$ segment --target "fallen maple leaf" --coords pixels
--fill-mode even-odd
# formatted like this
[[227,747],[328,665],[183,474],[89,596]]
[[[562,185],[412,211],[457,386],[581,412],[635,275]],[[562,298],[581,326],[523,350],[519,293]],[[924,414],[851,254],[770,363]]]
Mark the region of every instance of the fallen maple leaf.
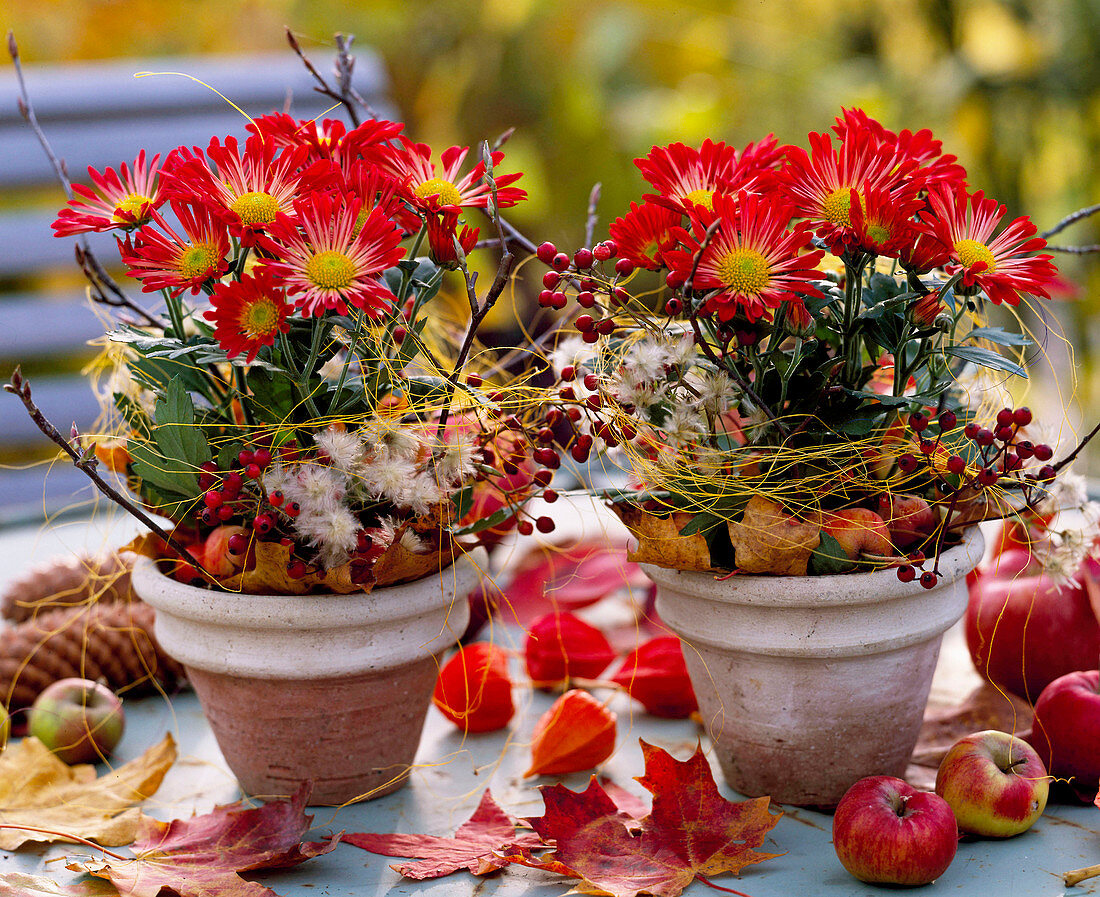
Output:
[[0,873],[0,897],[117,897],[117,891],[109,882],[93,880],[83,880],[65,885],[61,885],[48,878],[20,872]]
[[[34,737],[28,737],[7,747],[0,756],[0,850],[14,850],[29,842],[69,841],[87,838],[105,846],[126,845],[135,839],[142,813],[132,806],[153,795],[176,758],[176,746],[171,736],[167,734],[161,742],[130,762],[97,778],[92,765],[67,766]],[[50,831],[26,831],[15,826],[23,826]]]
[[725,872],[739,873],[743,867],[778,856],[756,851],[783,814],[770,812],[768,797],[736,803],[721,797],[700,747],[688,761],[677,761],[661,749],[642,742],[647,773],[636,779],[654,795],[652,810],[633,834],[629,822],[594,777],[585,792],[578,794],[560,785],[541,788],[546,807],[545,816],[528,820],[538,835],[556,844],[553,854],[537,858],[519,851],[506,857],[511,861],[583,879],[580,889],[596,889],[616,897],[632,897],[644,893],[664,897],[678,896],[694,879]]
[[500,808],[487,788],[482,797],[479,805],[469,820],[460,826],[452,838],[420,834],[404,834],[356,833],[344,835],[344,842],[374,853],[395,857],[421,857],[421,862],[395,864],[390,867],[405,877],[420,880],[441,877],[465,868],[476,875],[484,875],[506,865],[508,861],[493,852],[517,848],[530,848],[542,845],[542,838],[532,833],[516,833],[514,820]]
[[91,860],[70,864],[67,868],[110,880],[122,895],[137,897],[158,897],[162,890],[185,897],[275,897],[275,892],[265,886],[239,877],[241,872],[289,868],[334,849],[342,836],[340,832],[321,842],[302,842],[302,837],[314,818],[303,813],[309,797],[309,785],[303,785],[289,800],[270,802],[259,808],[247,808],[241,803],[217,807],[208,814],[167,823],[145,817],[131,848],[136,855],[132,860],[113,858]]

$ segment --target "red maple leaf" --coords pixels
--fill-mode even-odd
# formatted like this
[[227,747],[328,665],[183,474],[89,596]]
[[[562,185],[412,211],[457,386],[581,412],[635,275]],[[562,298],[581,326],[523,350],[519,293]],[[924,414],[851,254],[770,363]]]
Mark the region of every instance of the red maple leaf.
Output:
[[619,897],[634,897],[643,893],[666,897],[676,897],[695,879],[725,872],[739,873],[744,867],[779,855],[756,851],[783,814],[769,812],[770,799],[763,797],[738,803],[726,800],[719,792],[701,748],[687,761],[678,761],[661,749],[642,741],[646,772],[638,781],[654,795],[652,812],[633,827],[594,777],[585,792],[577,794],[559,785],[541,788],[546,809],[543,816],[528,821],[543,839],[556,842],[553,854],[538,858],[518,850],[507,857],[512,861],[582,878],[585,886]]
[[420,834],[401,834],[355,833],[344,836],[344,842],[372,852],[388,856],[422,858],[421,862],[398,864],[390,867],[405,877],[416,879],[436,878],[464,869],[478,875],[488,874],[510,862],[495,852],[541,846],[543,842],[539,836],[528,833],[516,834],[514,820],[500,808],[487,788],[471,818],[458,829],[452,838]]
[[246,808],[240,803],[217,807],[209,814],[166,823],[145,817],[130,848],[136,855],[133,860],[99,859],[72,865],[68,868],[111,880],[123,897],[158,897],[161,893],[190,897],[277,897],[270,888],[241,878],[238,873],[289,868],[334,849],[342,836],[340,832],[321,842],[302,842],[302,838],[314,818],[303,813],[309,797],[309,785],[303,785],[289,801],[275,801],[258,808]]

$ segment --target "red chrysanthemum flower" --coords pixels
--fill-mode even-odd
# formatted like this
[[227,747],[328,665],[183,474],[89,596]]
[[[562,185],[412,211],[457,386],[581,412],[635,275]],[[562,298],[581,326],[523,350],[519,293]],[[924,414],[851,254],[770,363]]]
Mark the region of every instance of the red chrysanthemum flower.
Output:
[[239,281],[217,284],[210,298],[211,308],[203,316],[215,326],[214,337],[230,359],[245,352],[247,362],[252,363],[261,347],[273,345],[276,335],[289,329],[287,318],[294,308],[286,301],[285,292],[267,270],[258,267],[254,274],[243,274]]
[[886,145],[876,135],[872,128],[848,128],[839,149],[835,151],[829,134],[813,133],[809,135],[811,154],[798,147],[787,147],[787,162],[778,174],[778,182],[795,207],[796,212],[809,220],[834,254],[840,255],[848,248],[858,244],[860,238],[852,223],[852,208],[856,201],[863,203],[870,192],[884,192],[901,217],[909,217],[924,205],[916,196],[924,183],[913,175],[918,163],[903,154],[899,148]]
[[1050,255],[1031,255],[1046,246],[1046,240],[1036,236],[1037,229],[1028,217],[1019,217],[1008,224],[995,238],[991,239],[1006,211],[1005,207],[980,191],[970,197],[964,189],[951,195],[935,189],[929,195],[929,201],[936,217],[931,223],[937,238],[948,248],[950,260],[944,267],[950,276],[962,271],[961,286],[979,286],[994,303],[1017,306],[1020,292],[1050,298],[1047,289],[1058,275]]
[[897,257],[904,248],[912,246],[916,227],[913,215],[920,203],[919,199],[897,204],[886,190],[871,189],[851,200],[849,208],[854,244],[863,251],[886,257]]
[[921,221],[912,231],[910,241],[900,247],[898,257],[906,271],[923,274],[937,268],[941,268],[949,261],[949,250]]
[[279,150],[274,143],[253,135],[246,141],[243,155],[236,139],[228,136],[223,144],[216,138],[212,139],[205,153],[181,147],[174,151],[165,167],[164,175],[170,195],[208,204],[224,218],[232,233],[246,245],[253,245],[256,235],[274,222],[279,215],[292,215],[302,169],[308,159],[308,148],[298,147]]
[[392,307],[394,297],[379,279],[380,273],[397,264],[405,254],[400,244],[402,233],[379,209],[372,209],[365,219],[360,220],[361,201],[354,197],[343,199],[316,192],[296,203],[297,222],[282,215],[260,242],[276,259],[262,261],[264,266],[280,279],[305,315],[321,316],[328,309],[346,314],[348,303],[376,317]]
[[[688,249],[667,251],[665,258],[673,272],[686,279],[695,263],[695,255],[703,249],[691,288],[703,292],[715,291],[702,308],[703,313],[715,313],[725,322],[739,313],[751,321],[770,319],[772,310],[786,300],[800,300],[805,296],[820,297],[821,293],[811,281],[825,277],[816,267],[823,255],[822,251],[801,252],[812,240],[808,225],[800,224],[790,231],[791,207],[773,193],[765,196],[742,192],[736,198],[719,193],[714,194],[714,216],[699,216],[693,223],[694,235],[680,228],[678,238]],[[708,244],[702,249],[708,224],[717,219],[722,222]]]
[[210,280],[220,278],[227,270],[228,237],[224,224],[215,218],[207,207],[171,200],[170,205],[186,236],[178,235],[158,212],[152,212],[152,222],[141,228],[133,237],[119,242],[120,256],[129,269],[128,274],[142,281],[142,290],[147,293],[167,288],[174,297],[186,290],[196,293]]
[[636,266],[657,271],[665,265],[661,257],[665,251],[674,247],[675,239],[670,232],[681,225],[682,215],[663,206],[648,202],[640,206],[632,202],[628,213],[612,222],[609,228],[610,237],[614,240],[619,256],[630,261]]
[[731,193],[751,187],[762,174],[773,169],[782,156],[774,137],[770,135],[758,143],[750,143],[740,154],[734,147],[706,139],[698,150],[681,143],[652,148],[648,156],[634,161],[644,178],[659,191],[656,195],[646,194],[644,198],[675,211],[689,211],[695,204],[712,211],[712,197],[716,191]]
[[462,231],[458,231],[459,217],[458,211],[446,211],[427,215],[426,219],[428,244],[430,257],[439,266],[453,269],[458,266],[458,257],[455,246],[456,239],[465,256],[473,250],[479,235],[479,229],[462,224]]
[[[402,136],[399,146],[381,146],[366,149],[365,155],[376,162],[402,185],[403,195],[414,207],[426,213],[433,213],[465,207],[486,208],[492,193],[490,185],[483,180],[486,170],[485,161],[480,161],[463,177],[459,176],[461,167],[468,153],[468,147],[451,147],[441,154],[442,172],[437,175],[435,165],[431,161],[431,149],[425,144],[416,144]],[[521,177],[521,173],[497,174],[495,170],[503,162],[504,154],[499,151],[491,153],[497,191],[497,207],[502,208],[510,207],[527,198],[525,191],[511,185]]]
[[147,165],[144,149],[135,159],[132,169],[124,163],[119,166],[119,173],[108,167],[102,174],[89,166],[88,173],[99,193],[81,184],[73,184],[73,191],[79,195],[67,201],[69,208],[62,209],[52,225],[56,237],[60,237],[83,233],[135,228],[148,221],[152,211],[164,203],[164,196],[158,183],[159,155],[155,155]]
[[914,133],[907,129],[894,133],[859,109],[843,109],[833,130],[842,141],[849,130],[869,129],[882,143],[898,149],[902,155],[919,164],[913,175],[924,181],[926,188],[938,183],[953,187],[964,186],[967,175],[965,169],[959,164],[956,156],[942,153],[942,142],[934,138],[930,129],[922,129]]
[[306,147],[309,151],[308,162],[324,159],[346,159],[351,162],[364,148],[396,138],[403,128],[403,124],[377,119],[368,120],[348,133],[342,120],[325,118],[320,124],[315,120],[298,120],[285,113],[275,113],[256,118],[246,126],[248,130],[262,139],[273,143],[276,148]]

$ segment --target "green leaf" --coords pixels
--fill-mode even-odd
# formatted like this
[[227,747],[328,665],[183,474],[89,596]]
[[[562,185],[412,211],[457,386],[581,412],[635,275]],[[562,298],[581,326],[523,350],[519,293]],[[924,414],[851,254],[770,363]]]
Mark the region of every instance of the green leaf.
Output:
[[1027,374],[1024,368],[1017,363],[991,350],[982,347],[972,346],[951,346],[944,349],[944,353],[987,368],[1004,371],[1022,377],[1026,378]]
[[507,506],[490,515],[478,520],[466,527],[454,530],[454,535],[459,536],[475,534],[489,528],[502,524],[515,513],[515,509]]
[[1022,334],[1012,332],[996,327],[975,327],[968,333],[967,338],[982,339],[1002,346],[1026,346],[1031,344],[1030,340]]
[[[175,462],[174,467],[179,474],[189,474],[191,481],[196,481],[194,472],[201,465],[211,460],[211,453],[206,437],[200,428],[195,425],[195,415],[192,399],[180,381],[174,379],[168,386],[164,396],[157,401],[154,415],[156,423],[154,435],[159,449],[170,462]],[[191,495],[197,487],[196,483]]]
[[699,533],[705,533],[714,528],[725,524],[724,520],[711,514],[705,512],[694,515],[683,528],[679,529],[679,534],[683,536],[693,535]]
[[292,420],[294,410],[297,404],[297,394],[288,377],[275,375],[265,369],[253,367],[248,371],[247,382],[251,394],[251,409],[256,418],[269,423],[281,424]]
[[820,545],[812,552],[809,562],[809,570],[812,574],[825,575],[839,573],[851,568],[854,564],[848,557],[838,540],[823,529],[820,534]]
[[167,459],[154,451],[146,444],[131,440],[127,446],[127,450],[133,460],[132,469],[134,474],[144,482],[152,485],[160,491],[169,495],[190,499],[194,497],[197,491],[197,483],[195,475],[180,471]]
[[474,491],[475,487],[474,484],[469,484],[457,492],[452,497],[452,501],[455,507],[455,516],[457,520],[463,519],[471,510],[473,506]]

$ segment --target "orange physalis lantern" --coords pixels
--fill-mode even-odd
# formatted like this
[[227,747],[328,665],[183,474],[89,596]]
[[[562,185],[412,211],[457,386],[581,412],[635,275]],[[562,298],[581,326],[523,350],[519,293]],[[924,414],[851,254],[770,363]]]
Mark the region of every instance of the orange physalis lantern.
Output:
[[489,643],[480,642],[466,645],[440,669],[433,695],[433,703],[448,720],[464,732],[487,732],[503,728],[513,716],[512,683],[508,673],[508,654],[502,649]]
[[651,715],[668,718],[685,718],[699,708],[688,674],[679,638],[664,635],[645,642],[628,655],[612,680],[626,689],[632,698],[639,701]]
[[606,760],[614,750],[616,731],[616,715],[590,694],[575,688],[563,694],[537,722],[532,739],[532,763],[523,776],[564,774],[589,769]]
[[603,672],[614,658],[615,654],[608,641],[601,631],[568,612],[545,614],[532,624],[525,643],[525,655],[528,674],[539,688],[571,678],[595,678]]

